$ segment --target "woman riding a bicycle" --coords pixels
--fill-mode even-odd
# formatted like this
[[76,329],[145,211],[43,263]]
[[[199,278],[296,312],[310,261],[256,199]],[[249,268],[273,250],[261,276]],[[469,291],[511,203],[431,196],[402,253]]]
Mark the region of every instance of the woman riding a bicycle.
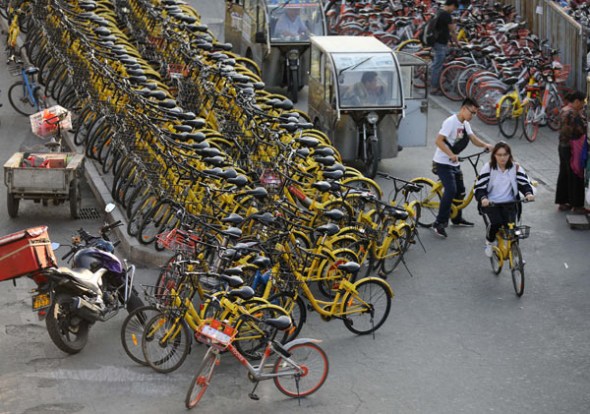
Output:
[[475,188],[475,196],[479,203],[481,213],[486,225],[485,255],[491,258],[496,234],[501,227],[515,221],[520,212],[518,203],[514,203],[520,198],[519,193],[524,194],[527,201],[534,201],[533,187],[524,169],[513,160],[510,146],[506,143],[501,141],[494,146],[491,156],[491,160],[482,167]]

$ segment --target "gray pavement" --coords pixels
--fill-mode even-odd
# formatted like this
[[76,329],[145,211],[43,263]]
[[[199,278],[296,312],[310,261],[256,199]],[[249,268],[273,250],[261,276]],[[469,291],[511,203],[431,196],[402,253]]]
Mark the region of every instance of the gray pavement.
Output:
[[[426,253],[417,244],[408,253],[407,261],[413,277],[402,267],[388,279],[396,294],[389,319],[373,338],[358,337],[348,332],[339,320],[325,322],[311,312],[301,336],[321,338],[330,360],[330,374],[324,387],[300,404],[283,396],[268,382],[257,388],[262,400],[255,402],[246,397],[251,388],[244,371],[231,357],[225,356],[199,408],[200,412],[233,413],[307,412],[312,413],[517,413],[588,413],[590,406],[590,318],[588,263],[590,232],[569,230],[563,214],[557,212],[552,200],[557,171],[556,135],[544,132],[535,144],[514,138],[510,142],[519,161],[540,182],[536,203],[525,206],[524,219],[532,228],[532,236],[522,244],[527,276],[524,296],[520,300],[514,295],[508,270],[495,277],[483,252],[483,224],[473,204],[465,212],[466,217],[478,224],[473,228],[449,228],[449,239],[440,240],[426,230],[420,233]],[[204,350],[196,345],[180,370],[164,376],[132,362],[125,354],[118,339],[124,314],[92,328],[88,345],[79,355],[67,356],[52,345],[44,326],[30,310],[30,280],[19,279],[16,288],[9,282],[0,283],[0,413],[125,413],[185,412],[183,402],[186,389]],[[66,206],[46,207],[23,203],[20,218],[11,221],[5,213],[0,214],[0,235],[41,223],[49,224],[52,240],[65,242],[78,226],[97,229],[101,219],[71,221]],[[434,137],[443,119],[458,107],[441,98],[431,98],[428,147],[405,149],[398,158],[382,162],[381,169],[401,178],[429,176]],[[25,118],[15,115],[4,96],[11,82],[4,64],[0,61],[1,119],[0,162],[25,145],[36,143]],[[206,21],[216,21],[223,10],[223,2],[193,1]],[[475,122],[476,132],[491,143],[499,140],[498,129]],[[152,264],[138,270],[139,283],[152,283],[158,270]],[[85,188],[84,207],[100,209],[105,200],[95,200],[90,186]],[[469,167],[465,166],[466,184],[474,179]],[[0,211],[4,211],[5,196],[3,191],[0,195]],[[91,181],[99,177],[88,168]]]

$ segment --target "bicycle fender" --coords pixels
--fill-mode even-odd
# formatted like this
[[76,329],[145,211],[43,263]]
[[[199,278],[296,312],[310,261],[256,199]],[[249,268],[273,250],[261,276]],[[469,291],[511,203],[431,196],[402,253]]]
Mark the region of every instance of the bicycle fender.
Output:
[[412,182],[420,181],[421,180],[426,181],[430,183],[434,186],[436,183],[436,181],[431,179],[432,178],[422,177],[417,177],[410,180],[410,182]]
[[302,344],[311,343],[319,343],[323,342],[323,341],[319,339],[307,338],[299,338],[291,341],[283,345],[283,349],[284,348],[288,350],[290,347]]
[[392,288],[391,287],[386,281],[381,278],[375,277],[368,277],[360,279],[353,284],[353,288],[356,290],[357,286],[362,282],[367,280],[371,280],[377,283],[382,285],[385,288],[392,298],[394,297],[394,293]]

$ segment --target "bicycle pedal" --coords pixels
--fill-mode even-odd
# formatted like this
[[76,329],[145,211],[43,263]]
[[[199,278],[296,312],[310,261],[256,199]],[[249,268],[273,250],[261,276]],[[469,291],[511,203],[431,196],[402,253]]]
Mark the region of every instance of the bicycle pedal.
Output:
[[250,399],[257,401],[260,399],[258,395],[254,393],[249,393],[248,395]]

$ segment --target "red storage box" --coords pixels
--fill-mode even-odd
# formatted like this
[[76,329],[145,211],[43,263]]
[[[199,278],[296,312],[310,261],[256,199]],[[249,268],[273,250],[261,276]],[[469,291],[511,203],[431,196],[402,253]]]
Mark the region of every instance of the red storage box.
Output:
[[43,269],[57,266],[57,261],[52,249],[46,226],[41,226],[20,231],[0,238],[0,281],[11,279],[33,273]]

